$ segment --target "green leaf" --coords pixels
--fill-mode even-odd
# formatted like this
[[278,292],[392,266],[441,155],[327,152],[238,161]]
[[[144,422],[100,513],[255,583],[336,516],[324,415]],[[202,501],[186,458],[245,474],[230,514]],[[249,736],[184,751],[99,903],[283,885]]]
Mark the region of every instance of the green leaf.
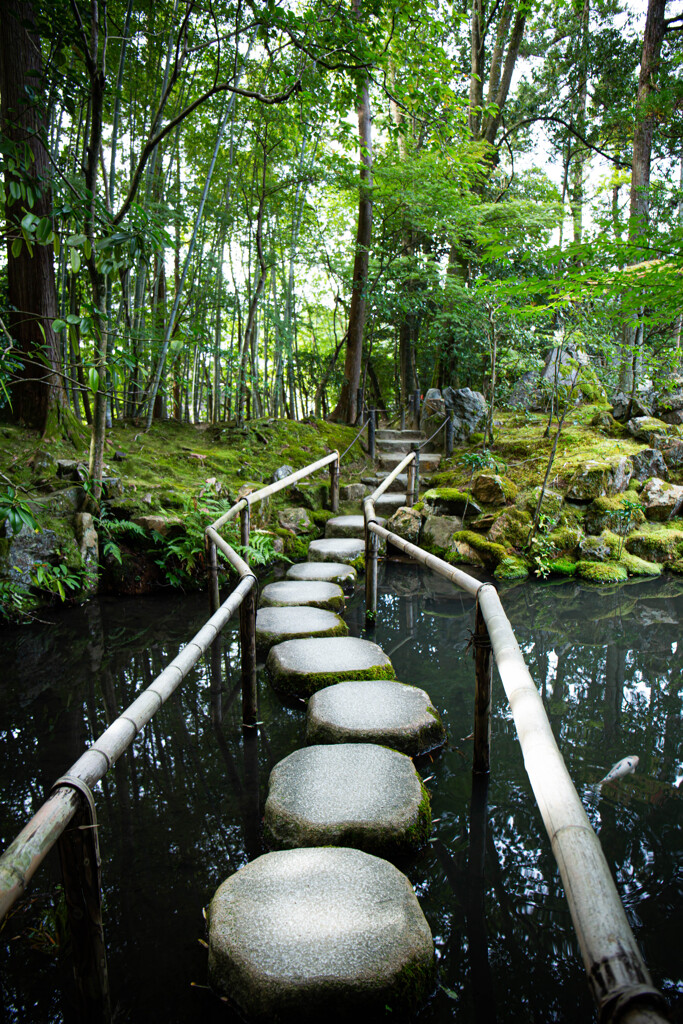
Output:
[[87,237],[83,234],[74,234],[69,236],[66,240],[66,244],[71,247],[76,246],[81,246],[87,241]]
[[80,266],[80,255],[76,249],[72,248],[70,251],[70,263],[71,269],[74,274],[79,272]]
[[59,332],[65,329],[67,323],[63,320],[58,318],[53,321],[53,329],[55,332]]
[[20,254],[22,249],[22,237],[18,237],[13,240],[11,248],[11,254],[13,258],[17,258]]
[[80,324],[81,318],[78,314],[68,314],[66,318],[66,322],[73,325]]
[[90,367],[88,371],[88,378],[90,390],[92,391],[93,395],[97,393],[99,386],[99,376],[96,369],[94,367]]

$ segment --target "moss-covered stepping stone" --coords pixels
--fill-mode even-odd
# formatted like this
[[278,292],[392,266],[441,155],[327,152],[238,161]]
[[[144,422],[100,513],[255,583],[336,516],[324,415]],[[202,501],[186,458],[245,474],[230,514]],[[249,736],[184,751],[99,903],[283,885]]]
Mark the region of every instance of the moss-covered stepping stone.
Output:
[[335,583],[345,586],[351,586],[356,582],[357,574],[353,567],[343,563],[306,562],[293,565],[286,571],[286,579],[296,581],[322,581]]
[[[325,527],[325,538],[347,538],[364,539],[364,533],[365,521],[363,515],[347,515],[343,516],[334,517],[328,520]],[[385,519],[378,519],[379,525],[385,525]]]
[[397,751],[370,742],[311,746],[295,751],[274,767],[270,776],[264,819],[264,832],[267,843],[272,847],[281,849],[333,845],[359,848],[371,853],[392,858],[411,854],[427,841],[431,827],[431,813],[429,797],[411,759]]
[[219,887],[208,909],[209,937],[209,981],[216,992],[228,998],[249,1021],[285,1024],[324,1020],[328,1022],[347,1021],[352,1013],[384,1018],[387,1008],[411,1015],[430,994],[436,978],[432,935],[408,879],[389,862],[354,849],[321,848],[273,852],[260,857],[240,869]]
[[343,589],[338,585],[333,583],[317,581],[292,581],[284,580],[269,584],[262,589],[260,596],[260,607],[308,606],[325,609],[336,612],[342,612],[345,606],[345,602]]
[[312,607],[263,607],[258,610],[256,617],[256,645],[258,650],[265,652],[274,645],[289,640],[306,637],[333,637],[348,636],[348,627],[342,618],[334,612]]
[[365,553],[365,545],[363,540],[347,538],[326,538],[310,542],[308,549],[308,559],[312,562],[320,561],[325,562],[352,562]]
[[446,737],[444,726],[427,693],[420,688],[389,680],[357,680],[342,682],[320,690],[311,697],[308,705],[306,739],[310,744],[360,742],[384,744],[411,756],[416,756],[443,744]]
[[318,690],[345,679],[393,679],[395,675],[391,661],[378,645],[366,640],[352,637],[312,638],[285,641],[271,648],[266,663],[266,667],[274,686],[281,692],[291,696],[308,697]]

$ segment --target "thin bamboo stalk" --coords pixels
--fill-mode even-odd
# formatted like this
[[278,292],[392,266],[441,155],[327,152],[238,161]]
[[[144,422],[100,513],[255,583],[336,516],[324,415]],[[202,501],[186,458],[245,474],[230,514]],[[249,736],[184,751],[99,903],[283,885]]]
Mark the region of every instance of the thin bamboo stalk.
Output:
[[[178,686],[190,670],[209,647],[255,585],[255,580],[247,566],[248,575],[242,579],[221,607],[153,682],[68,770],[67,775],[82,780],[91,790],[98,783],[118,757],[125,751],[141,729]],[[10,845],[0,859],[0,922],[4,918],[14,903],[23,893],[49,851],[55,844],[79,807],[80,795],[73,789],[61,787],[49,797]]]

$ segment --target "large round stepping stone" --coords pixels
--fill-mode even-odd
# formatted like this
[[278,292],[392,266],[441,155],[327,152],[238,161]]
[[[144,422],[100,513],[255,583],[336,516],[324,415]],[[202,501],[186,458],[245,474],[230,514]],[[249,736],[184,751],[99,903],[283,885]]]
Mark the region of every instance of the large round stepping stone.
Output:
[[265,652],[273,646],[284,641],[306,637],[333,637],[348,636],[348,626],[340,616],[331,611],[310,607],[266,607],[258,609],[256,617],[256,645],[259,650]]
[[[364,539],[365,531],[365,520],[363,515],[347,515],[332,518],[328,520],[325,526],[325,536],[327,539],[334,538],[347,538]],[[382,518],[377,521],[384,526],[386,521]]]
[[269,846],[280,849],[316,846],[348,846],[391,858],[409,855],[425,844],[431,828],[431,813],[429,797],[411,759],[397,751],[370,742],[311,746],[296,750],[274,767],[270,775],[264,818],[264,835]]
[[310,606],[336,612],[343,612],[345,605],[344,592],[340,586],[334,583],[315,581],[292,581],[284,580],[269,584],[262,589],[260,596],[260,607]]
[[325,581],[347,586],[351,586],[356,582],[357,576],[355,569],[347,564],[339,563],[306,562],[293,565],[286,572],[286,579],[296,581]]
[[311,744],[360,742],[385,744],[410,756],[422,754],[444,743],[446,736],[443,724],[427,693],[420,688],[389,680],[361,680],[342,682],[319,691],[312,696],[308,704],[306,739]]
[[389,862],[354,849],[322,848],[274,852],[261,856],[235,873],[219,887],[208,909],[209,937],[209,981],[215,990],[229,999],[248,1020],[273,1024],[348,1021],[351,1013],[384,1018],[387,1006],[401,1014],[412,1014],[430,994],[436,976],[432,935],[408,879]]
[[344,538],[326,538],[310,542],[308,549],[308,559],[312,562],[352,562],[365,553],[365,545],[363,540]]
[[266,663],[266,667],[275,688],[289,696],[308,697],[318,690],[346,679],[393,679],[395,675],[391,661],[379,646],[369,641],[352,637],[335,638],[312,638],[286,641],[271,648]]

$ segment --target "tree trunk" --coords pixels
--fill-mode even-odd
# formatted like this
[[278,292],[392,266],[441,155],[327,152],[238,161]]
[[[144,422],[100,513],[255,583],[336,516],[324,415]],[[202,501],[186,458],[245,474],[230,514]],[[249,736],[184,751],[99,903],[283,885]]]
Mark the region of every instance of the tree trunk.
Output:
[[[363,336],[366,311],[366,296],[373,213],[372,187],[373,183],[372,120],[369,92],[369,82],[366,78],[362,88],[358,108],[358,120],[361,170],[356,249],[353,272],[353,288],[350,306],[344,372],[344,380],[337,406],[330,415],[330,419],[351,424],[355,422],[357,414],[357,399],[361,370]],[[359,19],[360,0],[354,0],[354,9]]]
[[[649,224],[649,198],[651,154],[655,120],[655,112],[648,112],[649,99],[657,90],[656,79],[662,42],[665,34],[665,10],[666,0],[649,0],[643,43],[636,108],[630,198],[629,243],[636,243],[646,235]],[[622,351],[619,376],[619,389],[630,393],[635,387],[633,368],[637,361],[635,351],[638,337],[642,338],[642,332],[638,332],[638,323],[634,322],[625,323],[622,334]]]
[[[15,172],[10,171],[10,161],[5,158],[5,179],[7,214],[8,261],[7,268],[9,317],[7,327],[17,345],[23,366],[12,385],[11,392],[14,417],[31,428],[50,434],[58,431],[62,420],[68,419],[68,404],[60,369],[60,346],[52,325],[57,313],[53,245],[30,245],[22,239],[21,220],[28,211],[40,219],[51,216],[48,155],[42,140],[45,134],[40,102],[30,101],[30,92],[41,87],[43,73],[39,38],[25,26],[34,22],[31,3],[10,0],[0,8],[0,80],[2,132],[10,144],[16,144]],[[25,165],[21,155],[26,142],[33,158]],[[12,198],[20,190],[21,198]]]

